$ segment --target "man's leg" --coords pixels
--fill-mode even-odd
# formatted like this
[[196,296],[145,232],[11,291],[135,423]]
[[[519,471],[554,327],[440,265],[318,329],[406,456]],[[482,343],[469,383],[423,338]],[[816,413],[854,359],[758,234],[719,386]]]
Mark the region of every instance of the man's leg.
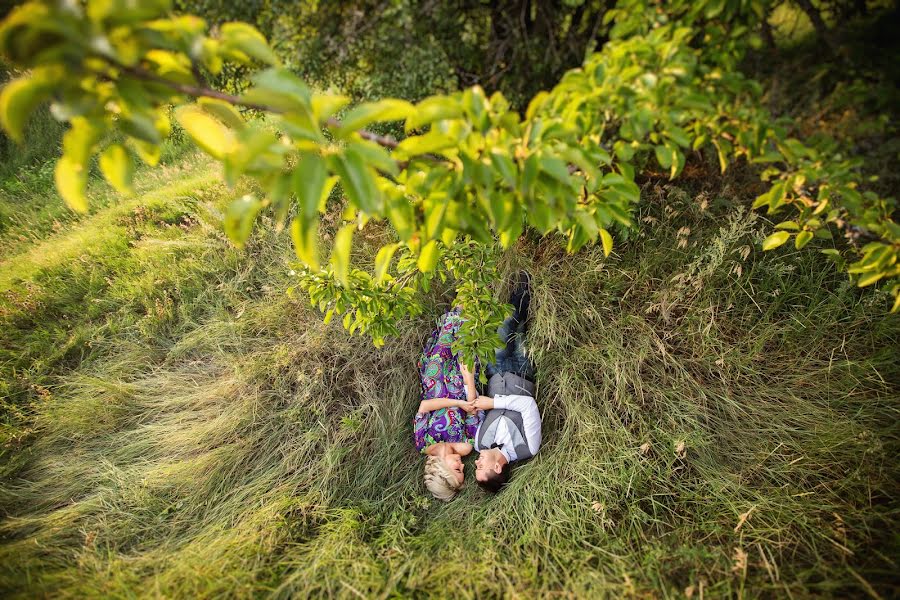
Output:
[[514,309],[512,315],[505,320],[498,330],[498,334],[506,345],[496,351],[494,364],[486,367],[488,377],[498,372],[512,372],[530,381],[534,380],[534,370],[530,360],[524,353],[523,344],[527,327],[528,310],[530,305],[530,277],[523,271],[519,276],[517,284],[511,295],[510,302]]

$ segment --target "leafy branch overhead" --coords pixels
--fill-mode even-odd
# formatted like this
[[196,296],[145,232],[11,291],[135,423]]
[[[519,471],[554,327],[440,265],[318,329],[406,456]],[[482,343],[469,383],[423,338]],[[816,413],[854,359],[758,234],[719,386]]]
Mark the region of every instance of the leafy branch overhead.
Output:
[[[309,268],[300,283],[327,315],[341,314],[348,330],[370,331],[377,342],[393,332],[391,322],[416,310],[415,295],[434,275],[460,277],[459,300],[470,315],[482,312],[487,323],[464,343],[468,357],[474,344],[487,341],[503,312],[492,298],[465,292],[475,273],[457,260],[476,247],[511,246],[528,226],[543,234],[561,234],[571,252],[600,239],[607,255],[613,250],[613,229],[634,227],[632,211],[640,196],[635,174],[659,169],[677,179],[690,152],[713,152],[723,172],[737,158],[767,166],[761,176],[770,186],[754,203],[774,215],[787,209],[792,213],[762,245],[768,251],[793,239],[797,248],[838,233],[864,232],[870,243],[849,249],[848,271],[860,287],[886,279],[900,310],[900,228],[891,218],[895,202],[860,189],[859,163],[843,157],[826,155],[794,138],[762,108],[760,85],[737,72],[736,63],[756,38],[766,2],[674,1],[662,11],[648,0],[622,0],[604,18],[611,40],[551,89],[535,96],[522,116],[498,92],[489,96],[478,86],[453,94],[430,97],[417,104],[392,98],[348,108],[348,97],[313,92],[301,79],[279,65],[279,58],[255,27],[229,22],[210,35],[203,20],[189,15],[172,15],[168,1],[89,0],[86,4],[30,2],[14,10],[0,26],[0,51],[24,73],[6,85],[0,95],[0,124],[20,142],[26,120],[36,106],[49,99],[55,117],[70,124],[55,172],[58,192],[74,210],[85,211],[88,162],[98,154],[101,172],[118,191],[129,193],[135,158],[155,166],[173,117],[201,149],[221,162],[230,185],[246,174],[258,180],[266,197],[244,196],[230,207],[224,226],[237,245],[245,243],[261,210],[271,210],[280,227],[289,224],[297,255]],[[352,236],[373,220],[388,220],[399,239],[378,252],[374,277],[354,267],[351,258]],[[337,233],[327,269],[321,269],[318,228],[328,195],[338,183],[347,199],[346,222]],[[227,62],[260,67],[247,91],[238,97],[207,88],[203,73],[218,74]],[[365,131],[373,123],[402,121],[407,136],[400,141]],[[265,113],[265,119],[247,118],[237,107]],[[828,247],[837,262],[846,259]]]

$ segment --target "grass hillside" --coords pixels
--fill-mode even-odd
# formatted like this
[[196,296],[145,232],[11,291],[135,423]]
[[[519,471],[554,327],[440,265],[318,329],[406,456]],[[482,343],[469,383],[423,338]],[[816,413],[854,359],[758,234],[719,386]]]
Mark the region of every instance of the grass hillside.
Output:
[[[560,239],[525,238],[504,257],[507,280],[522,267],[534,274],[533,318],[528,343],[539,371],[538,401],[544,420],[544,446],[534,459],[516,468],[509,488],[491,498],[476,488],[471,465],[463,493],[448,505],[431,499],[422,483],[422,459],[413,448],[411,422],[419,397],[415,359],[435,320],[453,299],[450,287],[433,290],[424,316],[404,322],[400,335],[380,349],[323,318],[301,294],[289,295],[293,257],[288,233],[261,226],[244,250],[235,249],[221,233],[222,208],[250,184],[229,191],[212,161],[173,145],[160,168],[138,172],[135,197],[122,200],[97,179],[91,186],[92,213],[71,217],[52,191],[52,168],[38,160],[4,172],[0,190],[0,591],[4,597],[133,597],[290,596],[385,597],[726,597],[896,597],[898,561],[900,317],[888,315],[886,293],[856,288],[820,253],[786,246],[763,255],[758,246],[772,226],[748,208],[758,191],[756,177],[740,164],[722,178],[715,164],[695,158],[678,184],[645,177],[639,210],[640,230],[606,258],[598,247],[568,256]],[[353,261],[370,265],[376,245],[359,236]]]

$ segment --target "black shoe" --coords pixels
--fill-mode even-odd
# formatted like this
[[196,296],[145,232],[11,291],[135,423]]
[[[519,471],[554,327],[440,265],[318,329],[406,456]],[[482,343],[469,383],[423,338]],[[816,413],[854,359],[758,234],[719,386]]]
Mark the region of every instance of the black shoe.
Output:
[[516,284],[510,297],[510,304],[514,306],[513,316],[517,323],[523,324],[527,321],[530,302],[531,299],[530,286],[531,275],[525,271],[521,271],[518,275]]

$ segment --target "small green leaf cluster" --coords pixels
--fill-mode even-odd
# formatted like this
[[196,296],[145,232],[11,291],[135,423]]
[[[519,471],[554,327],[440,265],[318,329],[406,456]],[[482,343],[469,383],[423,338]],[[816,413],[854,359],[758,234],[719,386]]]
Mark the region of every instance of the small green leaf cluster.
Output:
[[859,248],[856,260],[850,263],[834,248],[826,248],[821,251],[831,258],[840,269],[845,269],[859,287],[866,287],[883,279],[894,280],[891,289],[894,299],[893,311],[900,310],[900,262],[900,226],[891,218],[897,207],[894,199],[881,197],[873,192],[859,190],[861,160],[836,156],[826,156],[813,147],[809,147],[794,139],[777,142],[778,153],[773,160],[782,164],[765,170],[762,175],[764,179],[774,181],[770,189],[755,199],[754,208],[766,207],[769,214],[776,214],[786,207],[793,207],[795,215],[775,225],[776,231],[763,241],[763,250],[770,250],[785,244],[793,235],[795,248],[801,249],[814,239],[832,240],[835,232],[841,232],[852,242],[868,241]]
[[[417,258],[407,246],[397,243],[382,247],[376,258],[374,275],[355,268],[349,270],[346,282],[338,280],[337,269],[315,270],[299,264],[298,287],[308,293],[311,304],[325,313],[325,322],[330,322],[336,315],[342,317],[342,325],[351,334],[369,334],[377,347],[383,346],[386,338],[397,334],[397,323],[403,318],[420,315],[422,311],[421,293],[429,291],[435,279],[445,282],[452,279],[456,286],[455,304],[464,308],[466,320],[460,329],[454,348],[470,366],[476,363],[485,364],[493,360],[494,349],[500,346],[497,330],[509,311],[509,306],[496,299],[495,290],[499,275],[498,263],[501,253],[497,246],[482,244],[469,239],[459,241],[450,247],[444,247],[441,241],[434,244],[442,258],[427,270],[421,268],[421,255]],[[350,248],[338,249],[337,245],[348,242],[336,238],[333,253],[349,253]],[[396,263],[392,275],[389,269],[392,262]]]

